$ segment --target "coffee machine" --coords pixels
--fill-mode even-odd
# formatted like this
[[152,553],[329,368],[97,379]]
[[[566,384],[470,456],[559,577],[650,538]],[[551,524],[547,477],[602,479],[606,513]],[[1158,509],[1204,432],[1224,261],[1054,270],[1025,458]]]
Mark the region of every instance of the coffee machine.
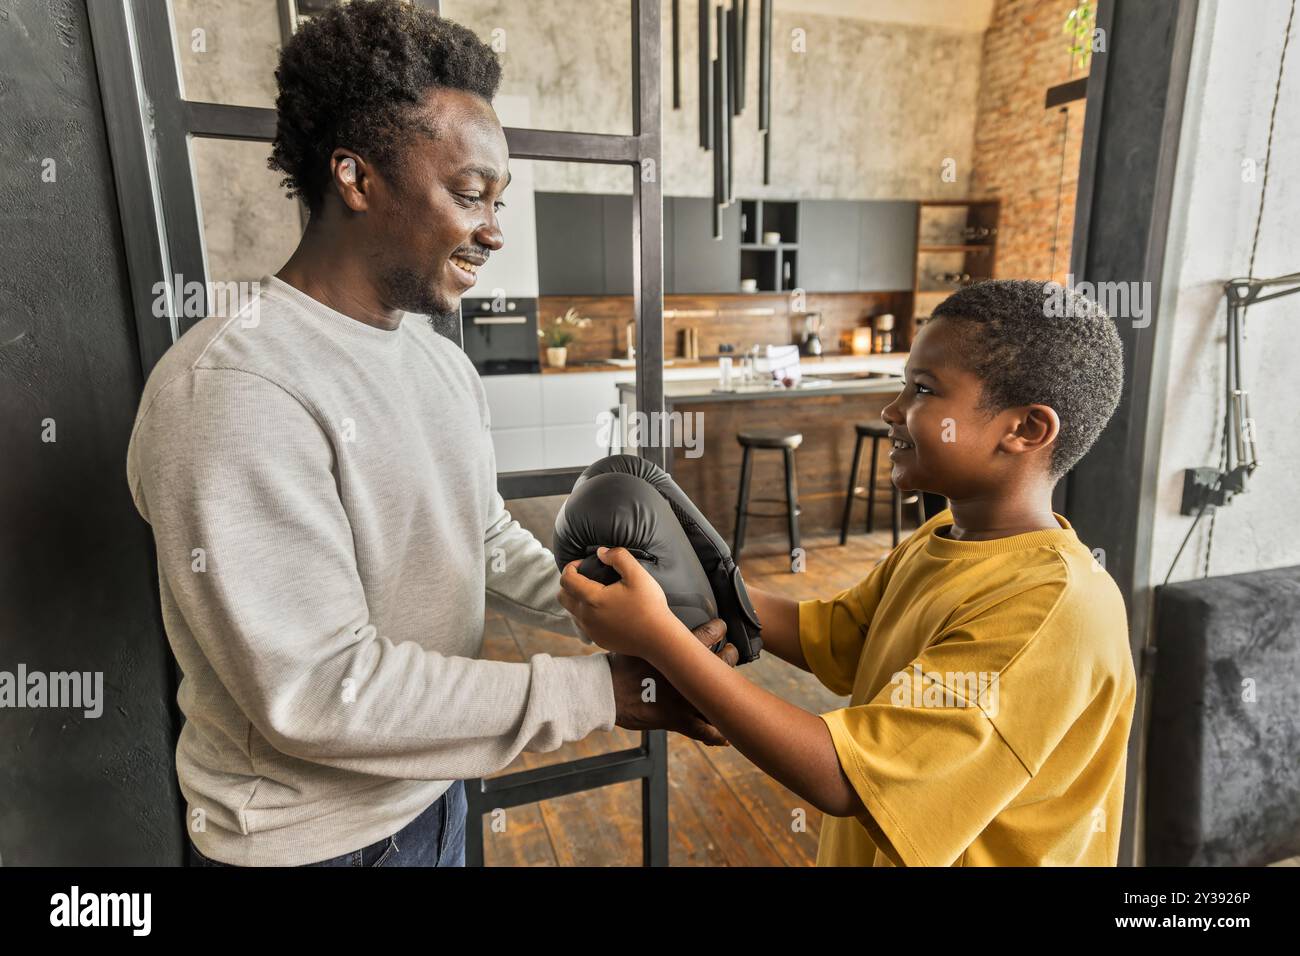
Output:
[[822,319],[820,312],[803,313],[805,326],[800,345],[800,353],[805,356],[822,356],[823,349],[820,337],[821,323]]

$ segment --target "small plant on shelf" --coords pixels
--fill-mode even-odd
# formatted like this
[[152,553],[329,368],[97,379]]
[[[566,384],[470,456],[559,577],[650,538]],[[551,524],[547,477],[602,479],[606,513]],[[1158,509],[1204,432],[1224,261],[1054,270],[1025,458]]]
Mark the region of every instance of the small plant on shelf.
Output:
[[567,346],[576,339],[578,330],[589,327],[592,319],[580,316],[572,306],[563,316],[557,316],[549,325],[545,325],[538,329],[538,335],[546,349],[548,365],[559,368],[565,367],[567,357]]

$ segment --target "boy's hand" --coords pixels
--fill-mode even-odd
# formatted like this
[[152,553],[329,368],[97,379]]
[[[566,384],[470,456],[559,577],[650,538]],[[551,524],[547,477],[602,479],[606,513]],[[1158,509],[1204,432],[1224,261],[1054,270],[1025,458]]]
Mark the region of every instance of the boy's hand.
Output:
[[656,650],[681,632],[683,626],[670,611],[662,588],[626,548],[599,548],[597,554],[601,561],[617,570],[621,580],[605,587],[578,572],[579,561],[571,561],[562,571],[559,601],[591,640],[607,650],[653,660]]

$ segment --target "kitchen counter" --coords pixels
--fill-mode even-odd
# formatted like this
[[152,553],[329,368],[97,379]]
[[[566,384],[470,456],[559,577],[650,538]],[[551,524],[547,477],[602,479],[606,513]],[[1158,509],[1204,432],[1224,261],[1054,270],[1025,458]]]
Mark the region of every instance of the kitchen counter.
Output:
[[[804,437],[795,454],[801,527],[806,534],[834,533],[839,527],[852,459],[856,423],[881,421],[881,412],[902,389],[905,354],[853,357],[859,366],[846,368],[846,359],[801,360],[802,375],[828,382],[818,387],[761,387],[721,392],[717,378],[703,378],[697,368],[685,379],[670,380],[665,369],[664,402],[674,433],[681,435],[681,446],[666,449],[667,464],[676,481],[722,535],[730,539],[733,528],[742,452],[736,434],[753,429],[789,428]],[[751,498],[784,499],[784,477],[781,454],[759,451],[754,456]],[[891,467],[885,448],[877,457],[877,520],[887,527]],[[626,413],[635,413],[635,387],[631,381],[617,381],[618,395]],[[751,518],[752,535],[784,531],[784,518],[769,520]],[[869,441],[865,446],[857,485],[865,484],[871,460]],[[865,522],[865,503],[857,502],[851,527],[859,532]],[[773,513],[783,514],[779,504]],[[880,369],[881,359],[890,364]]]
[[[715,379],[668,381],[664,383],[665,405],[670,407],[676,403],[697,404],[776,399],[782,400],[843,395],[892,394],[901,390],[902,376],[881,372],[838,372],[817,374],[805,373],[799,386],[789,387],[765,384],[745,386],[734,382],[732,388],[723,391]],[[635,382],[621,382],[617,386],[621,396],[635,394]]]
[[[844,371],[882,371],[901,375],[908,354],[903,352],[864,355],[836,354],[800,358],[800,365],[805,374],[819,374]],[[664,367],[665,380],[712,378],[716,380],[720,375],[717,359],[694,361],[668,358]],[[572,374],[621,371],[635,375],[635,365],[594,362],[571,363],[562,368],[549,367],[542,362],[541,374]],[[733,360],[733,376],[738,375],[740,355],[734,355]],[[711,375],[699,375],[702,371],[714,373]]]

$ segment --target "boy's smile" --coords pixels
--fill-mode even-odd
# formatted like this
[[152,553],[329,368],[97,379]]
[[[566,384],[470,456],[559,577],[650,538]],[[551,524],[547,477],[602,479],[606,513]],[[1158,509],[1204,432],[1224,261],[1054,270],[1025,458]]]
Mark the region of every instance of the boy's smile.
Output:
[[914,445],[910,440],[906,438],[902,432],[898,430],[891,430],[889,437],[891,440],[891,449],[889,456],[891,461],[895,459],[897,453],[913,449]]

